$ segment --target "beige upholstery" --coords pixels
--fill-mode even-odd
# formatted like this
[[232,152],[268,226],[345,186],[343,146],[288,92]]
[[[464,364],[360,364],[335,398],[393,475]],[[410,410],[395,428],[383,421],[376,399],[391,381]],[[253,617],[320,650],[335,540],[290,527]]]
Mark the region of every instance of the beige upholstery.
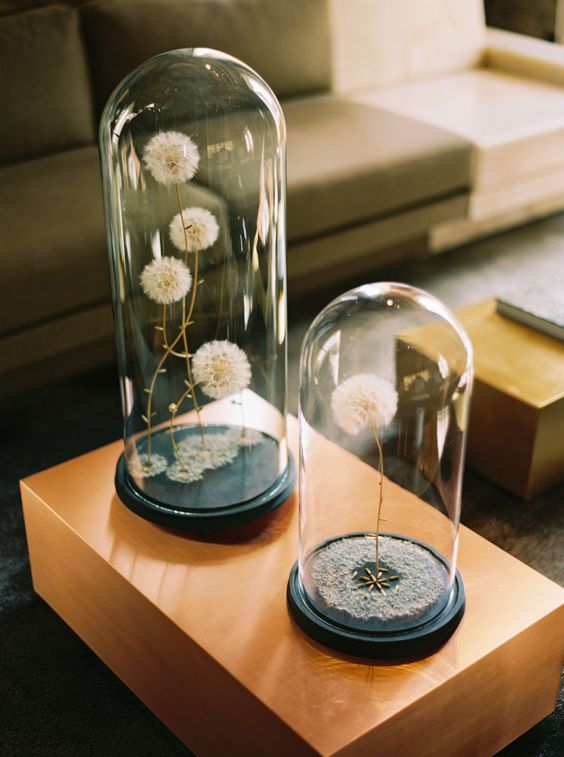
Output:
[[[287,136],[287,239],[290,244],[319,237],[323,239],[341,229],[371,222],[383,216],[459,193],[467,193],[470,182],[471,146],[468,141],[441,129],[341,97],[323,95],[289,100],[283,103]],[[232,211],[256,213],[260,159],[237,163],[238,172],[227,173],[227,183],[218,171],[213,178],[215,191],[229,202]],[[355,257],[356,249],[345,247],[341,255]],[[242,128],[238,119],[230,119],[231,129]],[[194,133],[205,133],[201,126]],[[205,167],[199,174],[206,178]],[[290,265],[289,273],[291,278],[294,270]],[[242,126],[247,123],[243,113]]]
[[259,2],[253,0],[104,0],[96,0],[82,8],[84,30],[91,58],[97,104],[100,111],[111,92],[124,76],[150,56],[172,49],[188,47],[208,47],[220,50],[243,60],[260,74],[280,97],[328,89],[330,85],[330,50],[326,0],[285,0],[281,2]]
[[371,221],[380,216],[459,192],[466,192],[469,182],[471,149],[466,140],[434,127],[415,123],[410,119],[341,98],[327,96],[287,102],[284,107],[288,136],[288,238],[290,242],[331,232],[356,223]]
[[459,134],[472,142],[475,147],[475,161],[472,183],[474,191],[548,169],[559,163],[564,166],[564,88],[492,69],[476,69],[390,89],[358,97],[358,102],[377,106]]
[[[0,121],[0,230],[0,393],[21,370],[27,381],[34,373],[25,367],[40,365],[60,376],[64,366],[92,365],[98,357],[108,353],[109,283],[93,111],[99,112],[117,82],[148,56],[176,47],[207,46],[222,49],[255,67],[282,99],[288,134],[288,266],[290,295],[425,249],[427,235],[436,249],[564,205],[564,49],[484,28],[482,0],[88,0],[70,0],[74,8],[56,7],[47,0],[0,0],[0,96],[9,105]],[[190,203],[215,208],[227,233],[227,199],[232,217],[247,204],[248,182],[214,183],[215,195],[194,185]],[[173,212],[154,203],[141,209],[138,243],[144,243],[143,225]],[[211,285],[216,272],[211,254],[204,273]],[[34,5],[47,6],[24,14],[4,15]]]
[[290,288],[293,294],[302,294],[318,287],[320,279],[325,284],[342,280],[346,283],[352,277],[364,273],[369,276],[374,276],[374,269],[397,263],[415,255],[423,255],[428,252],[427,235],[430,226],[464,216],[467,206],[467,194],[456,194],[443,199],[439,199],[358,225],[353,226],[322,236],[289,245],[287,253],[288,274],[290,279]]
[[329,0],[331,15],[332,54],[334,89],[340,92],[350,92],[383,87],[470,67],[476,65],[481,58],[485,40],[483,0]]
[[560,45],[547,43],[543,41],[499,29],[487,29],[483,54],[482,64],[486,67],[502,71],[506,71],[529,78],[560,85],[564,85],[564,47]]
[[[1,236],[3,250],[18,250],[16,255],[3,254],[0,282],[0,335],[35,326],[55,318],[110,301],[110,289],[97,148],[90,146],[0,169],[0,206],[3,212]],[[190,188],[190,203],[211,208],[225,229],[226,210],[222,202],[208,190],[192,184]],[[175,212],[175,196],[170,196],[171,207],[165,207],[167,198],[163,198],[163,207],[152,207],[153,219],[161,216],[164,230]],[[0,350],[0,367],[6,355]]]
[[489,35],[489,47],[485,49],[481,67],[358,94],[353,99],[360,104],[375,106],[426,124],[442,128],[467,139],[473,146],[472,190],[469,201],[467,218],[459,219],[433,230],[431,247],[436,250],[459,244],[467,239],[535,217],[548,210],[564,206],[564,50],[536,40],[522,40],[518,35],[502,32]]
[[0,119],[0,163],[12,162],[24,158],[92,142],[95,138],[95,131],[86,60],[80,36],[77,13],[69,9],[56,6],[0,19],[0,90],[4,111]]
[[0,331],[5,333],[77,308],[93,304],[109,297],[109,285],[100,186],[98,153],[96,147],[90,146],[6,167],[0,170],[0,205],[5,215],[2,225],[2,249],[18,251],[15,255],[3,254],[0,284],[0,302],[1,308]]

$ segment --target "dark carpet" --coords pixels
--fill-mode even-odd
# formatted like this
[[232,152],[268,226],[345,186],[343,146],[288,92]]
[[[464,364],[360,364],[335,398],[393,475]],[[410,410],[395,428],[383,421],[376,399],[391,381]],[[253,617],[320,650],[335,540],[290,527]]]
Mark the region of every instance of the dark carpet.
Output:
[[[43,388],[1,404],[0,419],[0,755],[7,757],[53,756],[166,757],[191,754],[97,658],[32,590],[17,480],[118,438],[122,430],[116,371],[108,366],[90,374]],[[527,276],[564,266],[564,217],[560,216],[470,246],[445,256],[374,274],[373,280],[401,280],[428,288],[453,307],[477,300]],[[471,472],[465,474],[462,522],[556,582],[564,584],[564,484],[525,504]],[[562,757],[564,738],[564,694],[561,687],[556,711],[499,753],[505,757]],[[348,287],[344,285],[290,306],[290,409],[295,412],[299,344],[311,318],[331,297]]]

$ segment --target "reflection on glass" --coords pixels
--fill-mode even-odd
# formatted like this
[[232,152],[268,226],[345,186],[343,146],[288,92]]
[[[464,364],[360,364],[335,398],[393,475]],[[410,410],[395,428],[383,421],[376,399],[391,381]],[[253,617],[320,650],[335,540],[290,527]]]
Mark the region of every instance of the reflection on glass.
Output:
[[[341,295],[324,309],[309,329],[302,348],[300,390],[300,549],[291,603],[299,623],[306,618],[324,628],[319,640],[354,653],[389,656],[408,635],[424,639],[413,651],[426,651],[429,640],[424,638],[430,626],[444,640],[445,622],[452,631],[463,611],[463,587],[456,563],[466,419],[471,387],[471,347],[464,332],[450,312],[431,295],[403,284],[383,283],[364,286]],[[351,631],[365,641],[347,648],[346,634]]]
[[255,506],[271,509],[292,483],[286,440],[286,380],[284,223],[285,126],[279,104],[267,85],[243,63],[214,50],[178,50],[151,58],[128,76],[112,95],[103,114],[100,134],[106,218],[114,299],[114,311],[124,414],[125,459],[118,471],[118,492],[127,504],[145,516],[174,525],[193,516],[209,527],[216,516],[247,519]]

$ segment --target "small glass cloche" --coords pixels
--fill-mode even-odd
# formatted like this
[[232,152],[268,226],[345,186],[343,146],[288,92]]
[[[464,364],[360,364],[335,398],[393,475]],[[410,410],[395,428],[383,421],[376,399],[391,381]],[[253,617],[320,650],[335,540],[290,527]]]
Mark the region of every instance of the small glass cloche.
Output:
[[100,123],[100,140],[105,210],[124,421],[125,450],[117,468],[116,489],[123,502],[140,515],[162,524],[207,530],[243,522],[262,515],[282,503],[293,488],[294,474],[286,436],[285,125],[279,102],[265,82],[245,64],[225,54],[207,49],[174,50],[151,58],[126,77],[110,97]]
[[439,300],[424,291],[399,283],[375,283],[352,290],[332,301],[316,318],[303,341],[300,372],[300,512],[299,559],[292,571],[288,587],[289,608],[299,625],[316,640],[343,652],[372,658],[401,657],[425,654],[440,646],[456,628],[464,611],[464,586],[456,565],[466,426],[472,382],[472,352],[469,340],[455,318]]

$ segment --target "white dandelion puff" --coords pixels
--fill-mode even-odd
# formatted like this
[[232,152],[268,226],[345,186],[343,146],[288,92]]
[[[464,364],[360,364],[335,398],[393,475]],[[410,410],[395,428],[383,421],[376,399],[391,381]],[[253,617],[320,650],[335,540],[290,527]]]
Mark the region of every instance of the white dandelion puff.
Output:
[[176,214],[170,224],[170,238],[172,242],[179,250],[183,251],[187,249],[191,252],[200,251],[211,247],[217,239],[219,234],[219,227],[215,217],[209,210],[201,207],[186,207],[181,213]]
[[397,410],[398,396],[396,391],[390,382],[373,374],[358,374],[347,379],[334,390],[331,399],[331,407],[335,421],[347,433],[355,435],[365,428],[371,425],[374,429],[387,426],[393,418]]
[[140,277],[140,283],[145,294],[154,301],[160,304],[170,304],[183,299],[190,290],[192,285],[192,274],[182,261],[172,257],[164,257],[154,260],[145,266]]
[[214,399],[220,399],[242,390],[249,385],[251,378],[251,369],[246,353],[234,343],[226,340],[215,340],[203,344],[196,352],[192,359],[192,365],[195,382],[200,385],[204,393]]
[[200,159],[198,148],[192,139],[183,133],[172,131],[158,133],[151,138],[145,147],[143,153],[143,159],[146,166],[156,181],[162,184],[167,185],[189,181],[197,171]]

